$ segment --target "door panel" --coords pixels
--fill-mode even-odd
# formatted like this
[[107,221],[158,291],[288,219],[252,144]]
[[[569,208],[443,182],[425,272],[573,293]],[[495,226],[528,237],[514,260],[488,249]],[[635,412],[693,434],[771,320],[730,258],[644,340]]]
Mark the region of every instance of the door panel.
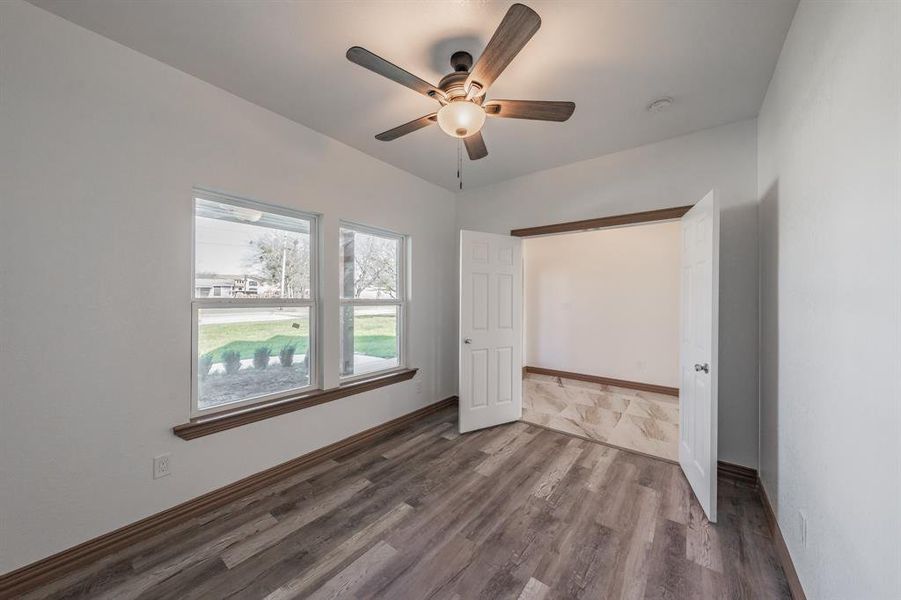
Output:
[[513,325],[513,314],[514,310],[513,301],[513,275],[503,274],[497,274],[498,294],[498,328],[503,329],[512,329]]
[[460,359],[459,388],[460,431],[465,432],[517,420],[521,417],[522,375],[522,265],[521,239],[515,237],[467,231],[460,232]]
[[498,404],[512,402],[513,398],[513,383],[512,379],[513,361],[513,350],[510,346],[496,349],[498,380],[498,391],[497,400]]
[[719,208],[716,190],[709,193],[682,217],[682,286],[680,372],[680,425],[679,462],[694,492],[710,521],[716,522],[717,472],[717,447],[718,297]]
[[472,329],[477,330],[487,330],[489,318],[489,277],[487,273],[480,272],[471,274],[472,296]]
[[484,349],[475,350],[471,353],[472,373],[471,400],[470,404],[473,408],[487,406],[488,402],[488,351]]

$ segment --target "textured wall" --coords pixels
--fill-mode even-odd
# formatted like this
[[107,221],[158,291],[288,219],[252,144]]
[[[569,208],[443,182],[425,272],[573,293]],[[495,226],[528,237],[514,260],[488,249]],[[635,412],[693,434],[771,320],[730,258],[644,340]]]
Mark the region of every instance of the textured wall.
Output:
[[[901,597],[901,426],[898,421],[901,398],[901,130],[901,4],[886,2],[801,2],[795,17],[758,120],[758,191],[760,196],[761,272],[761,409],[760,472],[808,598],[887,600]],[[801,540],[801,512],[807,516],[807,544]]]
[[674,387],[679,387],[680,274],[681,227],[677,221],[595,231],[524,239],[526,365]]
[[[455,393],[456,373],[454,200],[453,194],[23,2],[0,2],[0,81],[0,170],[4,186],[0,199],[0,268],[3,290],[0,311],[0,402],[0,572],[15,568]],[[338,221],[339,217],[412,235],[412,296],[409,319],[411,365],[422,368],[415,380],[188,442],[175,438],[170,427],[188,419],[190,393],[192,188],[196,184],[275,204],[323,213],[323,332],[327,382],[335,382],[338,363]],[[173,475],[152,481],[152,456],[171,451]]]

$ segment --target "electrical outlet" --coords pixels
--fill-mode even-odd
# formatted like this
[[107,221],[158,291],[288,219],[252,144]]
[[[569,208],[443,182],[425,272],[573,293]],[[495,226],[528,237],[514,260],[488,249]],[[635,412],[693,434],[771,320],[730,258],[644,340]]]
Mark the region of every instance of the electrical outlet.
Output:
[[153,478],[158,479],[170,475],[171,471],[170,454],[168,453],[154,457],[153,462]]
[[803,547],[807,547],[808,531],[808,521],[806,513],[802,510],[799,510],[799,522],[800,532],[799,530],[800,537],[800,541]]

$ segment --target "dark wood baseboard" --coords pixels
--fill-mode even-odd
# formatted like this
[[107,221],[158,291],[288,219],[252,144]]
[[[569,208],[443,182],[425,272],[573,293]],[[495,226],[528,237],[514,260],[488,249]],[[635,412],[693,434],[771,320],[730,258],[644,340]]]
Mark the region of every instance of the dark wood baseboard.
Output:
[[784,572],[793,600],[806,600],[806,596],[794,565],[790,554],[765,488],[758,478],[758,486],[762,503],[763,504],[776,553]]
[[529,366],[525,366],[524,372],[589,382],[601,384],[669,395],[678,397],[680,392],[678,388],[611,378],[565,371]]
[[723,461],[718,461],[718,476],[742,483],[757,487],[758,483],[758,473],[756,469]]
[[16,597],[62,576],[78,568],[150,537],[180,523],[231,502],[323,460],[348,452],[387,434],[398,430],[422,418],[455,405],[458,400],[457,396],[452,396],[334,443],[235,482],[121,528],[0,576],[0,598]]

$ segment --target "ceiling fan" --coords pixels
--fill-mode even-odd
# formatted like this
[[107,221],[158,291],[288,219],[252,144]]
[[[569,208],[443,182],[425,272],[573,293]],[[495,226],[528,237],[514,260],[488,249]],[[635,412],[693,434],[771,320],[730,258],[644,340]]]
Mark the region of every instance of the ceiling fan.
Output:
[[509,9],[474,66],[472,57],[468,52],[460,51],[453,53],[450,62],[454,71],[441,79],[436,87],[360,46],[354,46],[347,51],[346,56],[350,61],[436,100],[442,106],[437,111],[376,135],[379,141],[390,141],[435,123],[448,135],[462,139],[471,160],[483,159],[488,153],[481,131],[487,116],[564,122],[574,113],[574,102],[554,101],[505,100],[484,100],[487,90],[541,26],[541,19],[535,11],[522,4],[514,4]]

